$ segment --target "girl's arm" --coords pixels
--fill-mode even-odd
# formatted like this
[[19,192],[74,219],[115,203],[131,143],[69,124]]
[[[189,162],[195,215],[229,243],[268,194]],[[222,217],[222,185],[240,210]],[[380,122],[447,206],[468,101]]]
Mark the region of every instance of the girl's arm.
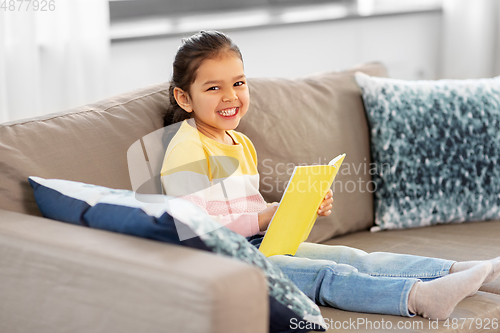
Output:
[[[210,196],[205,195],[209,190],[210,185],[208,183],[206,190],[195,191],[199,186],[200,182],[196,182],[194,187],[192,177],[178,173],[167,176],[162,176],[161,180],[164,188],[167,195],[173,196],[187,200],[195,204],[199,207],[220,224],[237,233],[245,237],[249,237],[266,230],[274,211],[272,207],[266,209],[260,212],[236,213],[231,213],[227,203],[220,201],[216,203],[207,201],[206,198]],[[220,214],[217,212],[225,212]]]
[[262,211],[258,213],[258,221],[260,229],[260,231],[264,231],[267,230],[269,224],[278,206],[278,202],[275,202],[271,204],[267,203],[268,207]]
[[249,237],[257,234],[262,231],[266,231],[267,225],[265,229],[261,229],[260,219],[259,217],[260,213],[243,213],[239,214],[219,215],[216,216],[212,215],[209,215],[222,225],[235,232],[245,237]]
[[[262,211],[258,213],[258,223],[260,231],[264,231],[267,230],[269,224],[279,204],[276,202],[272,203],[267,204],[268,207]],[[318,216],[330,216],[331,212],[333,200],[333,194],[331,188],[325,196],[325,197],[318,210]],[[236,230],[232,230],[236,232]]]

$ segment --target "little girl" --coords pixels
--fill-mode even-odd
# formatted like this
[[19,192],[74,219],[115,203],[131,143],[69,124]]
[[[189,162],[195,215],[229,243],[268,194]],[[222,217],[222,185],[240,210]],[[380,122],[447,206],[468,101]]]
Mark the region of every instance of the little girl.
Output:
[[[173,75],[170,88],[170,108],[165,117],[165,126],[180,122],[180,126],[168,145],[161,173],[162,184],[167,195],[182,197],[198,205],[221,224],[252,241],[255,246],[260,244],[254,241],[265,232],[277,207],[276,203],[267,205],[259,191],[259,179],[256,151],[248,137],[234,130],[249,108],[249,95],[241,54],[238,47],[225,35],[219,32],[202,32],[185,40],[176,55],[173,65]],[[462,299],[473,294],[485,283],[497,278],[500,274],[500,257],[487,261],[455,262],[441,259],[386,253],[366,253],[357,249],[340,246],[330,246],[303,242],[294,256],[275,255],[268,258],[281,269],[307,296],[317,303],[351,311],[410,316],[417,314],[429,319],[446,319]],[[318,210],[318,215],[327,216],[331,213],[333,199],[331,189],[326,195]]]

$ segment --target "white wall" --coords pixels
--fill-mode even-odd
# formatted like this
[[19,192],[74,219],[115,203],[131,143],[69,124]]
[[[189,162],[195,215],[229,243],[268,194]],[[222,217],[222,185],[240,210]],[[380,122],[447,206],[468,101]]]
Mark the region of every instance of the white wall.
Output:
[[497,2],[496,15],[497,19],[496,20],[496,27],[495,46],[496,44],[494,60],[495,61],[494,70],[494,75],[499,77],[500,73],[500,4],[498,3]]
[[489,77],[499,75],[500,55],[498,50],[500,43],[500,6],[498,0],[444,0],[443,30],[443,51],[440,75],[447,78],[460,79]]
[[[234,31],[226,32],[239,45],[245,61],[246,75],[250,77],[295,77],[322,71],[346,69],[363,62],[374,61],[382,61],[388,68],[391,77],[405,79],[438,79],[441,50],[442,13],[419,14],[363,18]],[[181,42],[181,37],[165,38],[113,43],[111,47],[111,70],[110,93],[117,94],[141,87],[170,80],[171,64],[176,51]]]

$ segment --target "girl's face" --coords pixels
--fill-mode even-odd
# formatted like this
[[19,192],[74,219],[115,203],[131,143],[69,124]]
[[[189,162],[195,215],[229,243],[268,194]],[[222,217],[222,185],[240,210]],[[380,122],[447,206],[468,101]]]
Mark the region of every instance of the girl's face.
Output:
[[188,112],[193,112],[197,127],[202,131],[206,131],[217,139],[224,138],[226,130],[230,130],[234,129],[238,126],[240,119],[244,116],[248,109],[249,103],[249,95],[242,59],[230,52],[214,59],[207,59],[203,61],[197,71],[195,80],[191,85],[189,93],[177,93],[179,105]]

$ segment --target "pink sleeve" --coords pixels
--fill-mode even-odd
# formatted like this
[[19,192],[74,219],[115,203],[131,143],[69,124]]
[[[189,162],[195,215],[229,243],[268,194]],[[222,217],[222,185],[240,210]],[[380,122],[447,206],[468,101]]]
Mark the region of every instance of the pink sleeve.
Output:
[[185,195],[180,198],[190,201],[195,204],[202,209],[211,217],[219,223],[224,226],[236,233],[240,234],[241,236],[248,237],[255,235],[260,233],[260,227],[258,221],[258,212],[249,213],[245,213],[224,215],[211,215],[207,210],[207,206],[206,201],[196,196],[192,195]]
[[234,232],[239,234],[245,237],[249,237],[259,233],[260,231],[260,227],[258,221],[258,213],[244,213],[240,214],[234,214],[223,216],[211,216],[218,222]]

